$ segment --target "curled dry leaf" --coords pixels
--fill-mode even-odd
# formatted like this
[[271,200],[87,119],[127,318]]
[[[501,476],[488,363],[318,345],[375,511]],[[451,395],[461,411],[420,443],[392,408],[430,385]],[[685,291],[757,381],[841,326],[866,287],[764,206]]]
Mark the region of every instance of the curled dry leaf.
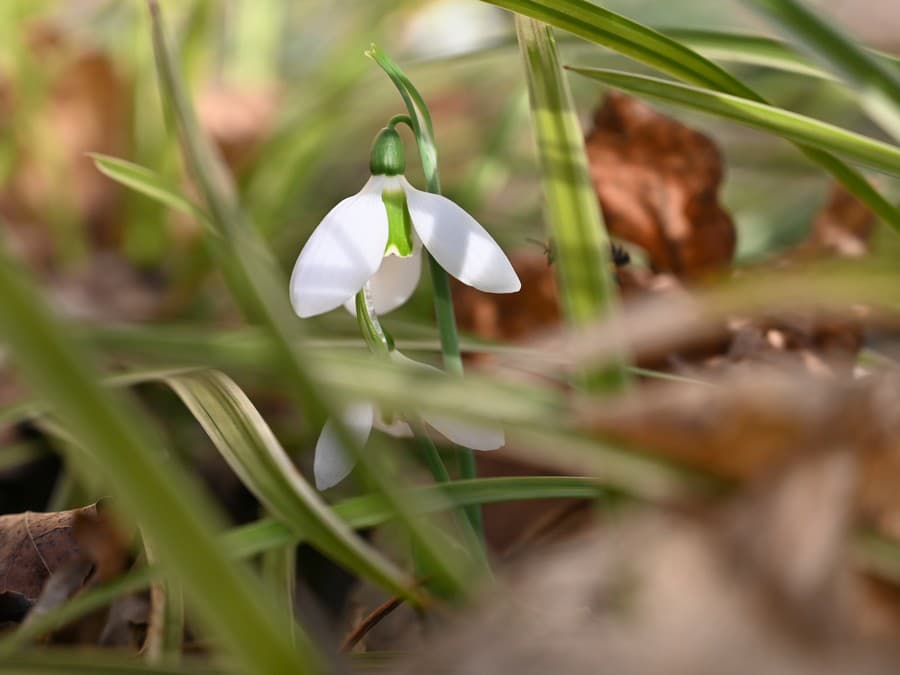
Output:
[[860,257],[868,252],[868,243],[876,222],[874,214],[861,202],[840,184],[834,184],[831,189],[827,203],[814,219],[809,237],[804,248],[819,254],[830,254],[846,257]]
[[[54,513],[40,513],[28,512],[0,517],[0,612],[0,622],[7,621],[19,622],[56,608],[86,586],[108,581],[122,572],[128,560],[128,545],[108,510],[99,503],[82,508]],[[67,632],[71,635],[97,635],[102,625],[102,615],[84,619]]]
[[529,250],[520,250],[510,255],[510,261],[522,283],[521,291],[509,294],[488,294],[453,280],[453,296],[458,324],[462,330],[487,340],[520,340],[548,326],[558,324],[560,317],[559,299],[554,271],[546,256]]
[[66,565],[83,557],[83,553],[78,543],[75,532],[75,523],[80,514],[97,515],[96,504],[77,509],[55,513],[41,513],[29,512],[0,516],[0,593],[19,593],[33,601],[39,596],[49,576]]
[[723,175],[720,154],[714,143],[704,135],[654,111],[637,100],[618,93],[609,93],[595,115],[593,130],[587,135],[586,145],[591,175],[598,194],[608,230],[613,235],[641,246],[647,253],[653,267],[659,271],[668,271],[680,276],[690,276],[727,266],[732,260],[736,238],[735,229],[731,218],[718,202],[718,191]]

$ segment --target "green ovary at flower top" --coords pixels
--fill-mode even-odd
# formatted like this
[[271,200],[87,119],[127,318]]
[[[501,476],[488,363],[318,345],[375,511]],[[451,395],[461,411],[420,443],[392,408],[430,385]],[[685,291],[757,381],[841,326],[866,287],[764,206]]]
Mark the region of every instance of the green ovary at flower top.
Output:
[[394,128],[388,127],[380,132],[373,145],[370,166],[373,173],[360,192],[340,202],[323,219],[304,246],[295,264],[290,281],[290,297],[294,309],[300,317],[309,317],[332,310],[342,305],[354,313],[354,296],[367,285],[375,313],[383,314],[400,306],[411,296],[420,278],[422,245],[447,272],[466,284],[487,292],[506,293],[519,291],[520,282],[507,257],[487,231],[467,212],[450,200],[440,195],[417,190],[405,179],[402,141]]

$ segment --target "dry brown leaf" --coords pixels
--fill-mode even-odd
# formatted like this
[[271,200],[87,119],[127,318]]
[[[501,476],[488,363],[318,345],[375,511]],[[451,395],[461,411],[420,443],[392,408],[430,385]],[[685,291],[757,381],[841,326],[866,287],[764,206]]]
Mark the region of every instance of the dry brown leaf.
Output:
[[559,323],[560,311],[558,293],[554,270],[548,263],[547,256],[529,250],[513,252],[510,256],[510,260],[522,283],[520,292],[509,294],[496,294],[486,293],[453,280],[453,299],[458,323],[461,330],[487,340],[519,340],[541,329]]
[[50,575],[72,562],[86,557],[78,543],[74,527],[77,519],[82,514],[97,515],[96,504],[78,509],[54,513],[41,513],[29,512],[0,516],[0,593],[12,592],[19,593],[33,601],[38,597]]
[[844,257],[859,257],[867,253],[869,240],[876,221],[874,214],[861,202],[840,184],[834,184],[831,189],[827,203],[814,219],[808,240],[801,248],[811,253],[836,255]]
[[736,238],[734,226],[729,215],[718,202],[718,191],[722,178],[721,158],[717,148],[708,137],[656,112],[637,100],[618,93],[609,93],[595,115],[594,128],[587,136],[586,145],[591,174],[599,197],[607,227],[612,235],[634,243],[645,249],[655,270],[689,276],[728,266],[732,260]]

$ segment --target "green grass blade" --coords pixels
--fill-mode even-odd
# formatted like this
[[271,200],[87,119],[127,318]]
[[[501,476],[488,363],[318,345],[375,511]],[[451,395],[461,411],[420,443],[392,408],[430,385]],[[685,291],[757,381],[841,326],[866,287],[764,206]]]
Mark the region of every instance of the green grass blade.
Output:
[[[533,18],[602,45],[691,84],[759,102],[766,103],[764,98],[718,66],[682,44],[652,29],[583,0],[483,0],[490,3]],[[801,151],[831,174],[896,231],[900,232],[900,211],[869,185],[857,171],[837,158],[821,150],[800,145]]]
[[641,76],[612,70],[571,67],[572,71],[626,92],[653,98],[736,121],[755,128],[776,134],[786,139],[812,146],[821,150],[838,153],[856,162],[892,175],[900,175],[900,147],[887,144],[821,121],[778,108],[739,97],[650,77]]
[[151,170],[128,161],[117,158],[95,153],[90,154],[98,170],[105,175],[115,181],[150,198],[155,200],[172,209],[192,216],[203,222],[208,222],[208,217],[199,206],[182,195],[175,187],[168,184],[163,177]]
[[[271,430],[245,393],[229,378],[220,371],[199,371],[165,376],[164,380],[178,395],[201,425],[228,464],[271,514],[300,536],[310,541],[324,553],[349,570],[386,586],[403,597],[418,601],[414,580],[386,560],[372,556],[372,549],[355,536],[348,536],[350,529],[322,502],[314,488],[301,476]],[[396,580],[401,580],[403,585],[398,587]]]
[[766,16],[779,28],[793,36],[815,56],[838,72],[859,93],[861,105],[877,123],[896,139],[900,141],[900,72],[886,66],[878,59],[798,0],[744,0],[744,3]]
[[[836,79],[832,74],[820,68],[788,44],[779,40],[759,35],[699,29],[681,28],[663,28],[662,33],[709,57],[737,63],[765,67],[830,80]],[[892,69],[900,74],[900,59],[892,55],[872,50],[865,51],[880,63],[883,68]]]
[[[570,325],[579,326],[615,311],[616,288],[612,273],[609,241],[588,167],[582,132],[565,76],[562,70],[550,28],[532,19],[516,16],[516,27],[530,95],[533,129],[539,156],[546,203],[546,215],[556,256],[556,270],[565,314]],[[624,363],[619,363],[592,383],[606,389],[620,389],[626,382]]]
[[748,97],[754,97],[752,91],[722,68],[678,42],[656,31],[585,0],[485,0],[492,4],[564,30],[601,45],[681,79],[718,90],[728,91]]
[[285,546],[272,548],[263,553],[261,564],[261,575],[263,579],[273,596],[273,600],[279,609],[292,639],[296,639],[294,632],[297,626],[295,611],[296,584],[297,574],[297,548],[292,542]]
[[[548,498],[617,499],[624,495],[619,489],[592,478],[561,476],[528,476],[459,481],[443,486],[427,486],[413,489],[418,504],[429,510],[456,508],[470,504],[483,504]],[[7,643],[13,642],[19,646],[107,604],[120,595],[146,588],[160,573],[159,568],[143,567],[107,584],[84,593],[35,622],[0,640],[0,651],[8,652]],[[278,548],[302,543],[294,531],[279,521],[267,518],[232,529],[222,536],[223,547],[233,558],[248,558]],[[365,528],[377,526],[392,518],[391,508],[379,496],[367,495],[349,499],[334,506],[335,512],[353,528]],[[896,543],[876,534],[863,532],[857,538],[857,549],[864,553],[863,557],[867,566],[896,578],[900,549]]]
[[[458,481],[442,486],[428,486],[411,489],[411,495],[423,514],[471,505],[511,501],[550,498],[598,498],[610,493],[609,489],[595,479],[576,477],[517,477]],[[9,653],[43,635],[108,604],[121,595],[146,588],[161,571],[155,567],[141,567],[116,580],[82,594],[58,608],[38,618],[0,640],[0,653]],[[223,548],[235,559],[247,558],[273,550],[303,543],[306,539],[303,533],[279,520],[268,518],[230,530],[222,538]],[[379,495],[368,495],[349,499],[334,506],[334,512],[350,527],[357,529],[377,526],[391,519],[393,515],[392,507]]]
[[[290,305],[287,291],[288,283],[258,231],[246,220],[225,167],[200,127],[169,47],[157,0],[148,0],[152,21],[153,41],[163,98],[171,108],[179,130],[186,162],[196,180],[208,209],[213,230],[209,241],[219,267],[247,318],[258,321],[265,327],[281,367],[279,371],[296,401],[306,415],[310,426],[321,427],[330,416],[335,420],[335,430],[343,446],[357,458],[362,475],[390,500],[393,487],[392,480],[382,466],[377,442],[371,442],[365,453],[332,412],[333,406],[327,391],[315,386],[301,352],[303,338],[299,322]],[[432,572],[437,580],[460,590],[463,578],[429,538],[424,524],[412,518],[406,505],[396,501],[397,514],[412,538],[434,563]],[[368,578],[381,578],[385,586],[400,594],[408,594],[406,578],[391,573],[391,565],[377,551],[358,541],[352,550],[346,547],[355,536],[350,530],[332,531],[332,543],[351,557],[362,547],[369,549],[366,558],[357,558],[356,565],[367,567]],[[316,512],[310,512],[309,519],[319,518]]]
[[[570,405],[596,406],[596,400],[589,397],[568,400],[558,391],[523,384],[497,381],[473,374],[464,381],[426,372],[418,368],[388,367],[366,355],[340,350],[319,350],[315,378],[322,386],[344,392],[348,400],[372,400],[382,403],[387,410],[418,409],[440,415],[490,424],[503,424],[509,431],[510,443],[520,452],[549,447],[554,447],[553,461],[556,466],[571,471],[585,472],[611,484],[620,486],[623,491],[653,499],[668,498],[682,493],[692,479],[684,472],[660,462],[593,439],[581,437],[566,428],[571,414]],[[161,369],[120,376],[106,380],[112,386],[126,386],[162,379],[186,370]],[[46,409],[31,403],[24,403],[4,410],[0,415],[1,421],[10,421],[42,414]],[[422,400],[421,391],[429,391],[428,400]],[[529,359],[539,358],[535,352]]]
[[[143,657],[150,663],[178,663],[182,657],[185,623],[183,593],[179,584],[170,577],[157,580],[151,587],[151,604],[147,624],[147,631],[142,650]],[[148,565],[155,565],[158,559],[153,547],[147,538],[143,536],[143,543]]]
[[125,511],[140,522],[159,549],[159,555],[183,585],[199,618],[248,669],[265,673],[316,672],[317,657],[310,643],[300,644],[295,652],[270,616],[270,608],[260,599],[260,588],[249,574],[229,563],[214,540],[213,532],[216,528],[211,505],[203,499],[197,485],[165,458],[154,430],[137,411],[136,407],[99,385],[90,357],[69,340],[67,330],[52,317],[20,270],[4,253],[0,257],[0,337],[32,390],[44,400],[87,452],[80,459],[102,474]]
[[[410,495],[423,514],[471,505],[524,500],[554,498],[601,498],[607,495],[620,493],[591,478],[550,476],[480,479],[454,482],[441,486],[433,485],[410,489]],[[113,581],[84,593],[0,639],[0,653],[9,653],[38,638],[108,604],[121,595],[147,588],[160,574],[159,567],[141,567]],[[303,533],[278,520],[267,518],[229,530],[221,539],[223,547],[230,557],[237,559],[249,558],[270,551],[298,545],[306,540]],[[334,511],[350,528],[359,529],[381,525],[393,517],[392,507],[379,495],[366,495],[335,504]]]
[[834,79],[830,74],[816,66],[783,42],[764,36],[698,29],[682,28],[665,28],[660,30],[669,37],[702,54],[708,58],[754,66],[759,66],[824,79]]

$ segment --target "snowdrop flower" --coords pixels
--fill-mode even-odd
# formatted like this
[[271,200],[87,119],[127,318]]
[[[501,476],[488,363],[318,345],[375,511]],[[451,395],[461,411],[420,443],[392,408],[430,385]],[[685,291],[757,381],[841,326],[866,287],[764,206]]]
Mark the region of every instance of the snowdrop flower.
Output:
[[399,307],[411,296],[420,278],[422,245],[446,271],[464,283],[484,291],[502,293],[519,291],[520,282],[507,257],[486,230],[463,209],[445,197],[413,188],[403,175],[405,164],[401,138],[395,129],[388,127],[380,132],[373,145],[370,166],[371,176],[360,192],[338,203],[323,219],[304,246],[295,264],[290,281],[290,300],[299,317],[315,316],[342,305],[354,312],[354,296],[368,284],[374,311],[380,315]]
[[[330,419],[324,427],[316,444],[314,460],[314,475],[317,489],[324,490],[337,484],[347,476],[353,468],[355,460],[344,448],[336,436],[333,423]],[[422,419],[425,424],[456,444],[476,450],[495,450],[506,444],[502,430],[482,427],[435,415],[423,414]],[[361,402],[347,406],[342,412],[342,422],[361,448],[366,442],[374,426],[391,435],[401,437],[413,436],[410,426],[399,418],[386,423],[373,403]],[[394,350],[390,355],[393,360],[436,372],[442,372],[437,369],[406,357]]]

